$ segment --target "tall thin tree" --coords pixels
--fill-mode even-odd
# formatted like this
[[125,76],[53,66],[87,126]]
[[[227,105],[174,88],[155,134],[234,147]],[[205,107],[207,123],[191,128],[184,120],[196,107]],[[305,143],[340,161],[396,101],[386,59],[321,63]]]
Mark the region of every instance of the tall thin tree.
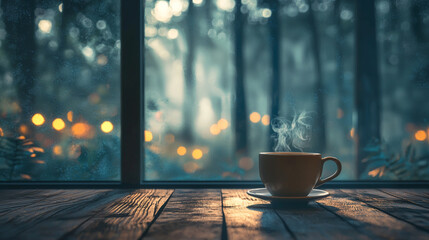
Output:
[[355,124],[355,134],[357,154],[356,165],[357,176],[358,178],[367,166],[361,161],[367,157],[365,147],[373,141],[380,139],[380,85],[377,50],[376,33],[375,4],[374,0],[360,0],[355,2],[356,6],[356,60],[355,83],[355,104],[357,121]]
[[183,127],[182,136],[183,140],[191,144],[193,140],[193,131],[195,111],[195,87],[194,64],[196,43],[195,39],[198,32],[199,31],[195,31],[198,24],[195,20],[195,8],[194,4],[192,0],[189,1],[188,12],[186,18],[186,27],[187,49],[187,55],[185,61],[185,80],[184,93],[183,118]]
[[242,5],[240,0],[236,0],[235,13],[234,30],[235,36],[234,42],[235,54],[235,67],[236,71],[235,80],[235,95],[236,99],[234,108],[234,119],[235,149],[238,154],[247,154],[247,126],[246,107],[246,103],[244,83],[244,76],[245,68],[244,70],[243,47],[244,21],[244,17],[241,11],[241,7]]
[[341,0],[336,0],[334,4],[334,23],[336,27],[337,32],[335,37],[336,57],[336,67],[337,65],[336,74],[336,80],[338,99],[338,103],[337,116],[339,119],[340,126],[344,133],[348,133],[348,127],[345,121],[346,117],[349,113],[348,109],[346,109],[346,102],[345,104],[346,99],[344,83],[344,53],[343,49],[344,45],[344,32],[342,24],[341,15]]
[[29,123],[34,110],[34,100],[35,58],[36,54],[35,31],[35,1],[24,1],[4,0],[0,3],[3,10],[3,20],[5,24],[6,32],[6,49],[8,56],[11,72],[17,89],[17,94],[21,109],[21,119],[20,123]]
[[[281,76],[280,69],[280,55],[281,49],[280,40],[281,32],[279,12],[279,0],[265,0],[269,5],[272,14],[271,15],[268,21],[269,31],[269,36],[271,49],[271,53],[272,75],[270,92],[271,102],[270,117],[273,119],[279,115],[280,103],[280,80]],[[273,147],[275,143],[273,138],[274,132],[270,127],[270,142],[269,140],[270,147]]]
[[321,152],[325,150],[326,144],[326,133],[325,104],[325,95],[326,93],[324,88],[322,66],[320,52],[320,39],[317,26],[316,21],[314,14],[314,10],[311,6],[308,13],[308,17],[311,34],[311,45],[313,52],[313,58],[315,69],[316,82],[315,86],[316,110],[317,115],[314,122],[316,127],[315,130],[314,146],[312,147],[316,150]]

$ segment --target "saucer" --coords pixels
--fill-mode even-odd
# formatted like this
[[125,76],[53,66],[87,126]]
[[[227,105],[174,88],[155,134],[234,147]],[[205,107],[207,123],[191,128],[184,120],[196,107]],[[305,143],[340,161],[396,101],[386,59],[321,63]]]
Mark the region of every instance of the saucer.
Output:
[[292,197],[276,196],[272,196],[270,192],[265,188],[258,188],[256,189],[251,189],[247,191],[247,194],[254,197],[269,201],[294,202],[303,202],[310,201],[324,197],[328,196],[329,192],[323,190],[317,189],[313,189],[309,194],[309,195],[302,197]]

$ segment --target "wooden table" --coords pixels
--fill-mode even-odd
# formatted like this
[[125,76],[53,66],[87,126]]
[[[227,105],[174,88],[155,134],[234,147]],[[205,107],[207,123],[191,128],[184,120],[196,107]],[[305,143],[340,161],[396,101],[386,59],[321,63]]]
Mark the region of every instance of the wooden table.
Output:
[[125,190],[121,189],[111,190],[36,190],[0,190],[0,239],[163,239],[342,239],[429,239],[429,189],[392,189],[328,190],[332,195],[305,206],[290,206],[274,207],[267,202],[248,196],[246,190],[226,189],[178,189],[174,190],[158,189]]

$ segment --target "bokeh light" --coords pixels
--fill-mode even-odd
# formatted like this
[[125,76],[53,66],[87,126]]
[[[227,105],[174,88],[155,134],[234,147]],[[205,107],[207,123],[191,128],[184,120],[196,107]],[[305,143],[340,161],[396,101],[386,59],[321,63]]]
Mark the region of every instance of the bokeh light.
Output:
[[203,155],[203,154],[202,150],[197,148],[198,149],[194,149],[192,153],[192,157],[197,160],[201,159]]
[[52,126],[55,130],[60,131],[64,129],[65,127],[66,126],[64,121],[60,118],[56,118],[52,123]]
[[38,26],[41,32],[42,31],[44,33],[50,33],[52,28],[52,22],[48,20],[47,20],[44,19],[39,21]]
[[260,121],[261,117],[261,115],[257,112],[252,112],[249,117],[250,121],[254,123],[256,123]]
[[199,169],[199,165],[197,163],[193,162],[189,162],[185,164],[184,163],[184,168],[185,172],[190,173],[194,173],[195,171]]
[[114,129],[114,125],[109,121],[105,121],[100,125],[100,129],[104,132],[107,133],[109,133]]
[[153,139],[153,135],[151,131],[145,130],[144,133],[145,142],[151,142]]
[[69,122],[73,122],[73,112],[71,111],[70,110],[67,114],[67,119]]
[[59,145],[55,145],[52,149],[53,154],[56,155],[61,155],[63,154],[63,150],[61,146]]
[[25,135],[28,134],[29,131],[27,126],[25,124],[21,124],[19,128],[20,133]]
[[252,159],[248,157],[244,157],[239,160],[239,167],[247,171],[253,168],[254,164]]
[[426,140],[427,136],[426,132],[424,130],[420,130],[416,132],[415,135],[415,139],[418,141],[422,141]]
[[218,121],[218,126],[221,130],[225,130],[229,125],[228,121],[226,119],[222,118]]
[[214,135],[218,135],[221,131],[221,130],[218,126],[217,124],[212,124],[214,125],[211,125],[210,129],[210,133]]
[[185,155],[187,151],[186,147],[182,146],[179,146],[177,149],[177,154],[181,156],[184,156]]
[[270,123],[270,116],[268,115],[264,115],[261,120],[262,124],[266,126],[268,126]]
[[39,113],[37,113],[33,115],[32,120],[33,124],[37,126],[40,126],[44,124],[45,120],[45,119],[43,115]]
[[71,132],[73,136],[77,138],[81,138],[88,139],[94,137],[94,132],[92,126],[86,123],[80,122],[75,124],[74,124],[71,129]]

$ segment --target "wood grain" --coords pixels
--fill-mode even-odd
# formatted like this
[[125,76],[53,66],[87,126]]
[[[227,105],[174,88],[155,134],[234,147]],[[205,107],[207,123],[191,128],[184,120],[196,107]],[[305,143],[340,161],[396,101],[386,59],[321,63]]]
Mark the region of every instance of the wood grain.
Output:
[[66,232],[71,230],[92,215],[94,211],[102,207],[107,202],[112,201],[118,198],[118,194],[123,195],[116,190],[64,190],[64,192],[50,197],[43,201],[37,202],[28,206],[23,207],[5,214],[0,217],[0,232],[2,232],[2,239],[53,239],[58,238]]
[[[287,206],[282,209],[276,209],[280,216],[287,225],[297,239],[372,239],[363,232],[359,231],[342,218],[329,211],[316,202],[311,202],[303,206]],[[333,201],[331,197],[327,197],[324,201]]]
[[344,192],[360,200],[365,201],[365,203],[401,220],[405,221],[429,233],[429,209],[416,205],[404,200],[382,192],[377,190],[368,190],[344,190]]
[[429,208],[429,197],[423,196],[417,194],[413,194],[413,191],[409,191],[401,189],[380,189],[380,191],[396,197],[408,202],[415,204],[422,207]]
[[144,239],[164,239],[220,239],[222,232],[222,211],[221,194],[220,190],[200,189],[175,190],[171,198],[159,217],[151,226],[148,232],[144,235]]
[[0,217],[6,214],[19,209],[33,204],[41,201],[45,201],[49,198],[60,194],[64,194],[66,192],[63,190],[2,190],[0,193]]
[[[366,234],[372,238],[370,239],[410,239],[411,236],[414,239],[426,239],[428,235],[410,224],[400,220],[367,204],[365,199],[361,200],[347,194],[340,190],[328,190],[331,194],[330,198],[322,199],[318,201],[321,205],[342,218],[359,231]],[[351,190],[355,192],[360,190]]]
[[127,196],[111,204],[103,209],[77,229],[63,237],[62,239],[139,239],[149,226],[154,220],[161,209],[165,205],[173,191],[174,190],[165,190],[144,189],[140,190],[135,190]]
[[225,218],[228,239],[270,239],[293,238],[287,230],[279,217],[272,208],[270,203],[247,195],[246,190],[239,190],[226,189],[222,190],[223,210]]

